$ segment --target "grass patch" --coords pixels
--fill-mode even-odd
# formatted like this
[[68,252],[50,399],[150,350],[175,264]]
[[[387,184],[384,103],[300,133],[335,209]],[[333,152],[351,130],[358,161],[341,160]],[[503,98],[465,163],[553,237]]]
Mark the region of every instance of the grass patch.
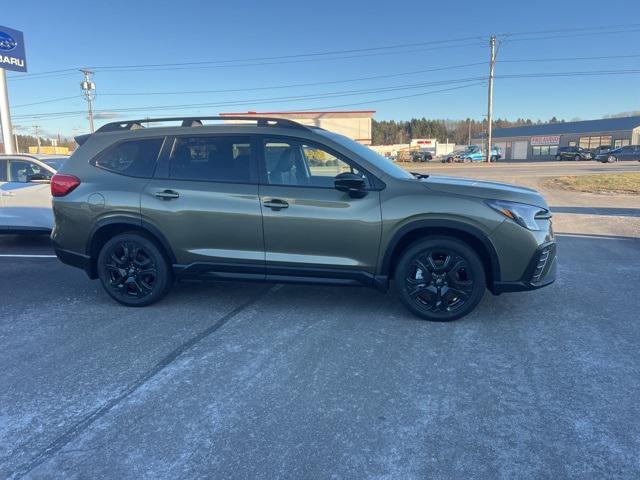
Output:
[[569,190],[594,193],[640,194],[640,173],[615,173],[611,174],[601,174],[577,176],[568,176],[556,177],[545,182],[548,187],[565,189]]

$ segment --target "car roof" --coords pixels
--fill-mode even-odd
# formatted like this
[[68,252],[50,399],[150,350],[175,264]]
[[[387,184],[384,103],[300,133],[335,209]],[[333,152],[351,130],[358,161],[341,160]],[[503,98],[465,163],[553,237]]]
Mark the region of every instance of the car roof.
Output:
[[69,155],[53,154],[27,154],[23,153],[9,154],[4,153],[0,154],[0,158],[16,158],[33,159],[41,161],[52,160],[65,160],[69,158]]

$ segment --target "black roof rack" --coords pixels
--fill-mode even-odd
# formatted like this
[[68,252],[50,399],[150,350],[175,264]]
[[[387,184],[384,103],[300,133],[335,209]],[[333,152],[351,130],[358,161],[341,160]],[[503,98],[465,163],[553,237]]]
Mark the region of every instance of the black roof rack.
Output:
[[148,118],[136,120],[129,120],[117,122],[111,122],[104,125],[99,128],[96,133],[121,131],[141,129],[145,128],[143,124],[173,121],[181,121],[181,127],[194,127],[203,126],[202,120],[232,120],[255,121],[258,126],[276,126],[308,130],[309,127],[291,120],[281,118],[253,116],[203,116],[199,117],[177,117],[155,118]]

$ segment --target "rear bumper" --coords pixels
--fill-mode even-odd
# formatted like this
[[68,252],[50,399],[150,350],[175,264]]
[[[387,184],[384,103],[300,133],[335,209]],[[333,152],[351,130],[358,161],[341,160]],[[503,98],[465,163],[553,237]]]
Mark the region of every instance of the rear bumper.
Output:
[[62,249],[55,243],[53,244],[55,253],[59,260],[63,263],[84,270],[90,278],[95,278],[95,275],[92,274],[91,261],[90,257],[79,253],[68,250]]
[[557,272],[557,258],[555,242],[549,242],[540,246],[533,255],[522,279],[514,282],[494,282],[491,288],[492,293],[497,294],[503,293],[533,290],[541,288],[551,284],[556,280]]

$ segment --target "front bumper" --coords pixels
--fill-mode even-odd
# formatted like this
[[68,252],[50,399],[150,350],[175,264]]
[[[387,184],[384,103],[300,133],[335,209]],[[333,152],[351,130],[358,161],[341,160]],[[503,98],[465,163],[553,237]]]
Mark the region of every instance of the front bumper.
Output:
[[523,277],[519,281],[509,282],[494,282],[491,289],[492,293],[496,294],[521,291],[533,290],[544,287],[552,283],[556,280],[557,272],[557,248],[555,242],[547,242],[539,246],[531,259]]

